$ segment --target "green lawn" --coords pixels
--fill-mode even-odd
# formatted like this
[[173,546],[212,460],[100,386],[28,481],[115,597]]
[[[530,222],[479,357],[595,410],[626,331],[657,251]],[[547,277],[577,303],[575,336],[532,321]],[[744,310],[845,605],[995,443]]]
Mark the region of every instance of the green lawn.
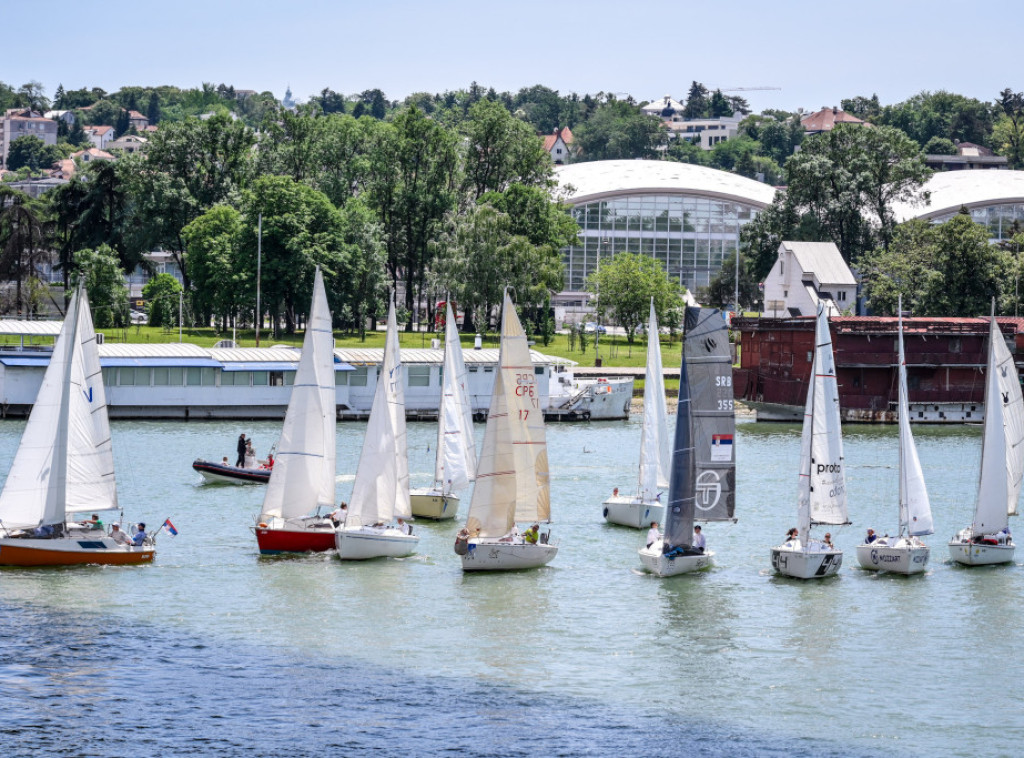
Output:
[[[631,347],[622,336],[603,335],[600,341],[600,356],[605,367],[641,367],[645,364],[646,342],[641,338],[637,337]],[[134,326],[127,329],[103,329],[107,343],[125,343],[137,344],[178,342],[178,331],[146,326]],[[594,343],[590,340],[585,353],[580,351],[578,341],[575,350],[569,351],[567,335],[557,334],[546,347],[538,340],[533,349],[548,355],[567,358],[585,366],[594,366],[595,356]],[[232,338],[231,332],[221,333],[211,328],[201,329],[185,329],[182,334],[182,341],[210,348],[219,340]],[[357,335],[340,332],[335,333],[338,347],[384,348],[384,331],[367,333],[366,341],[360,341]],[[401,346],[408,348],[429,348],[433,337],[443,339],[443,335],[426,332],[408,333],[400,332]],[[664,366],[679,366],[681,348],[678,339],[671,343],[666,335],[662,335],[662,353]],[[303,336],[301,332],[277,337],[261,332],[260,347],[283,344],[301,346]],[[236,339],[240,346],[251,347],[256,345],[254,330],[237,332]],[[484,347],[498,347],[497,333],[484,336]],[[474,337],[465,333],[461,339],[464,349],[472,349]],[[18,338],[8,337],[1,342],[17,344]]]

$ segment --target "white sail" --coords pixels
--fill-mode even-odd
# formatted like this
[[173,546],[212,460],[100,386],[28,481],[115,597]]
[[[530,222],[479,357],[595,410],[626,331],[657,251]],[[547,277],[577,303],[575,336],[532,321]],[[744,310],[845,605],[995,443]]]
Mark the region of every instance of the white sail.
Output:
[[900,461],[899,514],[901,534],[905,528],[910,536],[920,536],[934,534],[934,528],[929,499],[920,462],[911,430],[903,333],[902,312],[899,319],[898,345],[899,349],[898,357],[899,363],[898,371],[899,383],[898,413],[899,427]]
[[639,474],[639,495],[642,500],[652,500],[669,485],[670,460],[666,401],[658,326],[653,299],[650,308],[648,331],[648,342],[643,405],[643,417]]
[[269,481],[262,509],[263,517],[297,518],[311,512],[318,506],[333,506],[335,495],[336,447],[336,410],[332,322],[321,272],[318,267],[315,277],[311,310],[305,333],[302,351],[275,459],[273,474]]
[[508,293],[504,298],[498,373],[495,380],[475,486],[467,520],[468,531],[481,537],[500,537],[509,532],[516,521],[550,521],[549,475],[543,419],[535,373],[525,335]]
[[435,468],[435,484],[444,491],[449,492],[463,490],[475,478],[476,452],[472,428],[472,410],[466,390],[468,382],[457,325],[450,303],[447,307],[442,395],[439,413]]
[[63,523],[67,512],[112,509],[118,507],[109,426],[106,413],[105,395],[87,297],[81,288],[73,296],[23,436],[0,497],[0,522],[8,529]]
[[389,309],[384,357],[377,384],[348,510],[347,525],[359,526],[387,523],[398,517],[408,518],[411,514],[409,491],[408,463],[403,381],[395,308],[393,303]]
[[830,332],[825,307],[819,304],[815,333],[815,346],[802,435],[798,522],[802,541],[807,545],[807,534],[812,524],[843,524],[848,523],[845,486],[845,478],[838,392]]
[[981,470],[973,527],[975,534],[997,533],[1008,525],[1008,516],[1016,513],[1021,484],[1021,473],[1024,468],[1022,437],[1024,433],[1024,409],[1017,372],[1002,335],[993,316],[991,323],[989,353],[986,377],[985,414]]

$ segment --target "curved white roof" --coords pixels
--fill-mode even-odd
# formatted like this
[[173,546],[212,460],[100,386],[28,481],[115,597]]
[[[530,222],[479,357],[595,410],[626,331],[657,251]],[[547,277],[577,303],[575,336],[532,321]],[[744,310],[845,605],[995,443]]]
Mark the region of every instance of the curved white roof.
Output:
[[643,160],[615,160],[577,163],[555,167],[555,175],[561,190],[573,189],[566,197],[574,205],[615,196],[644,194],[695,195],[743,203],[761,209],[772,202],[776,191],[774,187],[731,173],[696,165],[669,161]]
[[930,219],[949,213],[955,213],[962,206],[973,208],[999,204],[1024,203],[1024,171],[980,169],[956,171],[937,172],[925,183],[923,190],[930,193],[930,203],[926,205],[922,203],[915,204],[901,203],[894,205],[895,219],[900,222],[915,218]]

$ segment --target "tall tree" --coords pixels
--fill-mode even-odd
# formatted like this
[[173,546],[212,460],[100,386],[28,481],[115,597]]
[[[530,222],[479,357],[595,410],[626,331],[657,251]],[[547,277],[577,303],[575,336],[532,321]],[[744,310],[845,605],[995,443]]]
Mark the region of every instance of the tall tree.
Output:
[[660,120],[646,115],[634,106],[622,101],[613,101],[599,107],[593,116],[575,131],[575,142],[577,149],[577,161],[624,159],[652,159],[659,156],[660,150],[667,140],[666,129]]
[[693,81],[689,90],[683,113],[684,117],[688,119],[697,119],[706,117],[710,109],[709,92],[705,86],[697,81]]
[[94,250],[87,249],[76,252],[75,257],[78,267],[72,283],[83,282],[88,296],[94,323],[97,328],[123,328],[129,325],[128,290],[124,273],[118,263],[117,254],[105,244]]
[[993,141],[1001,153],[1007,157],[1011,168],[1018,169],[1024,166],[1024,93],[1011,91],[1008,87],[1000,93],[997,103],[1002,114],[994,126],[993,135]]
[[587,278],[587,289],[597,295],[597,310],[601,317],[619,325],[626,331],[627,340],[631,345],[638,329],[648,316],[652,298],[659,323],[667,325],[680,323],[683,287],[667,275],[662,262],[648,255],[622,252],[617,254]]
[[0,184],[0,279],[15,282],[15,309],[18,314],[25,314],[24,284],[30,279],[36,277],[38,267],[48,254],[48,233],[41,204],[23,193]]
[[465,142],[464,172],[467,193],[475,200],[490,191],[503,191],[512,183],[539,185],[549,180],[552,172],[552,163],[533,131],[524,123],[513,118],[501,104],[485,100],[480,100],[469,108],[469,118],[462,125]]

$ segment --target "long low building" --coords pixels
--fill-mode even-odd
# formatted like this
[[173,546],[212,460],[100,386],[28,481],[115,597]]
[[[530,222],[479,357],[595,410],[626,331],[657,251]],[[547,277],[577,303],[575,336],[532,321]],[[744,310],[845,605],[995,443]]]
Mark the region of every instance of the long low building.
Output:
[[[300,356],[300,349],[290,347],[250,348],[224,347],[206,348],[184,343],[135,344],[101,344],[98,348],[111,417],[202,419],[225,418],[282,418],[286,410]],[[622,418],[628,416],[633,379],[605,381],[573,378],[574,362],[532,351],[544,411],[549,418],[568,420]],[[18,339],[0,346],[0,414],[22,416],[30,412],[52,352],[52,343],[61,326],[59,322],[0,321],[0,334]],[[366,418],[372,405],[383,349],[335,349],[335,379],[339,419]],[[410,418],[436,418],[442,383],[443,349],[402,349],[407,413]],[[498,349],[477,349],[464,351],[469,380],[468,390],[475,414],[487,414],[498,358]]]

